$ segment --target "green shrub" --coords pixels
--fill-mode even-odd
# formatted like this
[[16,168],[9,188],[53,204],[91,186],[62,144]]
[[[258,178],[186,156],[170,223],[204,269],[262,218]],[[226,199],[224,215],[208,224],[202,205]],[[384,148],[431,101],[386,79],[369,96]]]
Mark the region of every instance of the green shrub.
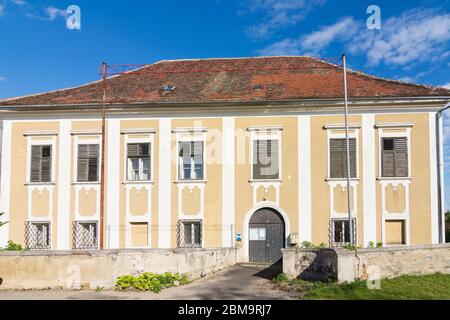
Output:
[[304,241],[301,243],[301,247],[307,249],[309,249],[313,247],[312,243],[308,241]]
[[274,283],[280,283],[287,282],[288,280],[288,278],[286,274],[285,273],[281,273],[277,275],[273,280]]
[[374,248],[375,247],[375,243],[373,241],[369,241],[368,246],[370,248]]
[[14,243],[13,241],[9,240],[6,247],[2,250],[11,251],[22,251],[24,250],[21,244]]
[[137,276],[125,275],[117,278],[116,283],[116,290],[125,290],[132,289],[140,291],[151,291],[157,293],[159,293],[163,288],[167,288],[179,285],[183,285],[189,283],[189,278],[185,275],[181,275],[178,273],[172,273],[168,272],[161,274],[157,274],[149,272],[145,272]]
[[376,245],[377,248],[381,248],[383,245],[383,243],[381,242],[377,242]]

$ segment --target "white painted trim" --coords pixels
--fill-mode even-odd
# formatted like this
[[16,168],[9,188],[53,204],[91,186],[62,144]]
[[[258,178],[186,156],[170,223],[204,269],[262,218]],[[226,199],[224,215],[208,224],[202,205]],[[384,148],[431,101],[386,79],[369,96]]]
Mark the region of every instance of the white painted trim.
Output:
[[415,125],[412,123],[377,123],[376,125],[375,123],[375,128],[394,128],[392,129],[399,128],[411,128]]
[[312,218],[311,173],[311,117],[307,115],[303,116],[298,116],[298,144],[297,148],[298,156],[298,211],[298,222],[299,242],[307,241],[312,242]]
[[[10,214],[9,210],[10,206],[11,176],[11,151],[12,129],[12,125],[11,121],[3,120],[2,140],[2,144],[1,146],[2,150],[1,163],[1,179],[0,202],[0,211],[5,213],[0,219],[3,221],[9,221]],[[6,246],[9,239],[10,224],[8,223],[0,228],[0,247]]]
[[58,135],[57,131],[39,131],[35,132],[25,132],[24,131],[23,136],[27,137],[30,136],[38,136],[36,137],[43,136],[54,136]]
[[225,117],[222,121],[223,125],[222,144],[222,223],[223,227],[222,234],[222,247],[230,247],[234,246],[234,236],[235,232],[234,228],[235,222],[235,118],[231,117]]
[[[411,139],[411,127],[406,127],[404,132],[385,132],[383,129],[387,127],[379,127],[378,130],[378,177],[380,177],[376,179],[381,180],[387,178],[387,180],[410,180],[411,174],[411,162],[412,158]],[[382,151],[383,149],[382,142],[384,138],[396,138],[398,137],[405,137],[407,140],[407,146],[408,168],[408,172],[407,177],[382,177]],[[397,126],[389,127],[390,128],[397,128]]]
[[207,132],[208,130],[207,128],[199,127],[185,128],[181,128],[182,127],[178,128],[174,128],[172,131],[172,133],[188,133],[203,132]]
[[[142,129],[123,129],[119,132],[122,134],[129,134],[127,135],[136,134],[152,134],[156,132],[156,130],[152,128],[144,128]],[[113,119],[109,120],[112,121],[112,120]],[[116,120],[118,120],[117,118]]]
[[[323,129],[332,130],[336,130],[345,129],[345,124],[327,124],[323,126]],[[361,128],[361,124],[348,124],[348,128],[351,130],[359,129]]]
[[431,234],[431,243],[435,244],[439,243],[439,225],[438,214],[439,216],[438,207],[438,199],[437,176],[437,160],[436,137],[436,113],[430,112],[429,115],[429,140],[430,152],[429,150],[430,158],[430,194]]
[[[327,176],[326,180],[331,181],[335,180],[335,178],[331,178],[331,170],[330,143],[330,139],[346,139],[345,133],[333,133],[331,129],[327,129]],[[355,139],[355,143],[356,149],[355,151],[356,155],[356,177],[351,177],[351,180],[358,180],[360,177],[360,170],[359,165],[360,161],[359,152],[360,147],[359,129],[351,129],[355,132],[348,132],[349,139]],[[347,180],[344,176],[342,180]],[[342,178],[337,178],[339,180]]]
[[119,249],[120,223],[120,175],[120,120],[116,119],[108,119],[107,152],[108,165],[106,169],[107,173],[108,181],[106,193],[107,197],[106,201],[107,205],[106,218],[107,226],[106,243],[108,249]]
[[89,129],[91,130],[74,130],[70,132],[72,136],[73,135],[98,135],[102,133],[102,131],[100,130],[95,130]]
[[[151,232],[152,210],[152,195],[153,183],[148,183],[146,184],[140,183],[137,184],[129,183],[125,185],[125,214],[126,218],[125,243],[125,248],[138,248],[132,245],[131,223],[147,223],[147,244],[148,244],[145,248],[151,247]],[[141,190],[146,190],[148,194],[147,205],[147,211],[142,215],[134,215],[131,213],[130,194],[133,189],[137,189],[137,192],[141,192]]]
[[283,130],[283,126],[252,126],[247,128],[247,131],[281,131]]
[[70,186],[71,176],[70,172],[71,158],[71,138],[70,134],[71,124],[71,120],[60,120],[59,136],[58,171],[58,175],[57,179],[58,183],[57,216],[57,237],[56,248],[59,250],[70,250],[70,245],[71,223],[70,218],[70,205],[71,197]]
[[[207,134],[206,136],[207,131],[203,130],[197,131],[198,130],[190,131],[171,131],[176,134],[176,144],[175,148],[176,162],[176,182],[179,183],[189,182],[196,183],[206,183],[207,179],[207,160],[206,156],[207,152]],[[201,141],[203,144],[203,178],[198,180],[196,179],[180,179],[180,166],[181,166],[179,154],[180,150],[179,149],[179,142],[190,142],[192,141]],[[193,169],[191,166],[191,170]]]
[[159,149],[158,153],[159,159],[159,168],[158,183],[159,187],[158,194],[158,204],[159,208],[158,217],[158,224],[159,248],[170,248],[171,246],[171,199],[171,169],[172,165],[171,156],[172,155],[171,148],[172,137],[171,134],[171,127],[172,123],[170,118],[163,118],[159,120]]
[[376,158],[375,149],[375,132],[374,128],[375,116],[370,114],[366,115],[362,115],[362,157],[363,195],[363,246],[367,246],[371,240],[374,244],[377,242],[376,235],[376,227],[377,223],[376,214],[376,167],[375,162]]
[[248,234],[249,224],[251,217],[254,213],[260,209],[267,208],[271,208],[280,213],[283,218],[285,225],[285,247],[289,247],[290,229],[290,223],[289,219],[287,215],[276,203],[267,201],[263,201],[258,203],[251,209],[247,212],[244,218],[243,229],[244,227],[242,240],[243,244],[243,262],[249,262],[249,238]]

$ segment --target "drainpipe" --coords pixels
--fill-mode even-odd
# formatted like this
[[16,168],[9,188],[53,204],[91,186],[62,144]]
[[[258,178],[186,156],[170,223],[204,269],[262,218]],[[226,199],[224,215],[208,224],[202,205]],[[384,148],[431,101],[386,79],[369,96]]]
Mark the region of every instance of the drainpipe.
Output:
[[450,101],[436,113],[436,142],[437,158],[437,162],[438,186],[438,217],[439,239],[439,243],[445,243],[446,239],[445,238],[445,206],[444,183],[444,168],[443,145],[444,138],[443,136],[442,117],[444,111],[450,108]]

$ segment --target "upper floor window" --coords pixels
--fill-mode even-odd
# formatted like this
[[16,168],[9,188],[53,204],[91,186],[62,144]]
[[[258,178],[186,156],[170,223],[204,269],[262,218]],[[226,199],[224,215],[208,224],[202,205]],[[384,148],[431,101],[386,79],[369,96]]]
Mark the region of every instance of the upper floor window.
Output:
[[78,147],[77,172],[77,182],[95,182],[99,180],[98,170],[99,160],[99,144],[79,144]]
[[204,153],[203,141],[179,141],[179,180],[200,180],[204,179],[204,170],[203,151]]
[[127,145],[127,157],[128,175],[127,179],[130,181],[147,181],[151,179],[151,171],[150,158],[151,154],[150,147],[150,143],[131,143]]
[[259,139],[253,141],[253,179],[279,179],[279,139]]
[[50,182],[52,173],[51,174],[52,162],[52,145],[32,145],[31,148],[31,163],[30,182]]
[[[347,152],[346,139],[338,138],[340,139],[330,139],[330,178],[345,178],[347,175]],[[350,164],[350,174],[352,178],[356,178],[356,138],[349,138]]]
[[382,163],[382,177],[408,177],[408,162],[407,137],[396,137],[394,138],[382,138],[382,155],[381,159]]

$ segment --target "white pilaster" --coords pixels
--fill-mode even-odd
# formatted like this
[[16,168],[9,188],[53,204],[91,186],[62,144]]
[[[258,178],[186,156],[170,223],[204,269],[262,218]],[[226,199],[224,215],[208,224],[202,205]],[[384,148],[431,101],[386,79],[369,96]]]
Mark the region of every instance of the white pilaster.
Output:
[[431,240],[433,244],[439,243],[439,222],[438,215],[439,217],[438,206],[438,199],[437,176],[437,160],[436,137],[436,113],[429,112],[429,127],[430,165],[430,197],[431,231]]
[[119,213],[120,201],[119,203],[120,193],[120,161],[121,157],[120,150],[120,119],[108,119],[107,151],[108,149],[107,157],[108,161],[107,174],[108,179],[107,190],[107,230],[106,239],[107,248],[111,249],[115,249],[119,248],[119,236],[120,230]]
[[158,213],[158,224],[159,248],[170,248],[171,244],[171,182],[171,167],[172,163],[171,158],[171,118],[160,118],[159,123],[159,172],[157,184],[158,186],[158,204],[159,208]]
[[363,168],[362,172],[363,180],[363,246],[367,246],[370,241],[377,242],[376,239],[376,167],[375,163],[376,159],[375,150],[375,131],[374,127],[375,123],[375,116],[372,114],[364,114],[362,117],[362,162]]
[[223,226],[222,235],[222,243],[223,247],[230,247],[234,245],[234,237],[235,229],[234,231],[235,217],[235,121],[234,117],[223,117],[222,156],[222,222]]
[[57,210],[57,244],[56,246],[58,250],[66,250],[70,249],[70,199],[70,194],[71,177],[70,173],[71,155],[71,137],[70,133],[71,127],[71,120],[60,120],[59,139],[58,173],[57,182],[58,193]]
[[[11,169],[11,122],[5,120],[3,121],[2,144],[1,173],[1,179],[0,202],[0,212],[5,212],[5,214],[1,216],[0,221],[9,221],[9,211],[10,191]],[[9,239],[9,223],[0,227],[0,247],[6,246]]]
[[312,230],[311,193],[311,134],[310,115],[300,115],[298,118],[298,176],[298,206],[299,210],[298,215],[299,242],[307,241],[311,241],[312,237]]

